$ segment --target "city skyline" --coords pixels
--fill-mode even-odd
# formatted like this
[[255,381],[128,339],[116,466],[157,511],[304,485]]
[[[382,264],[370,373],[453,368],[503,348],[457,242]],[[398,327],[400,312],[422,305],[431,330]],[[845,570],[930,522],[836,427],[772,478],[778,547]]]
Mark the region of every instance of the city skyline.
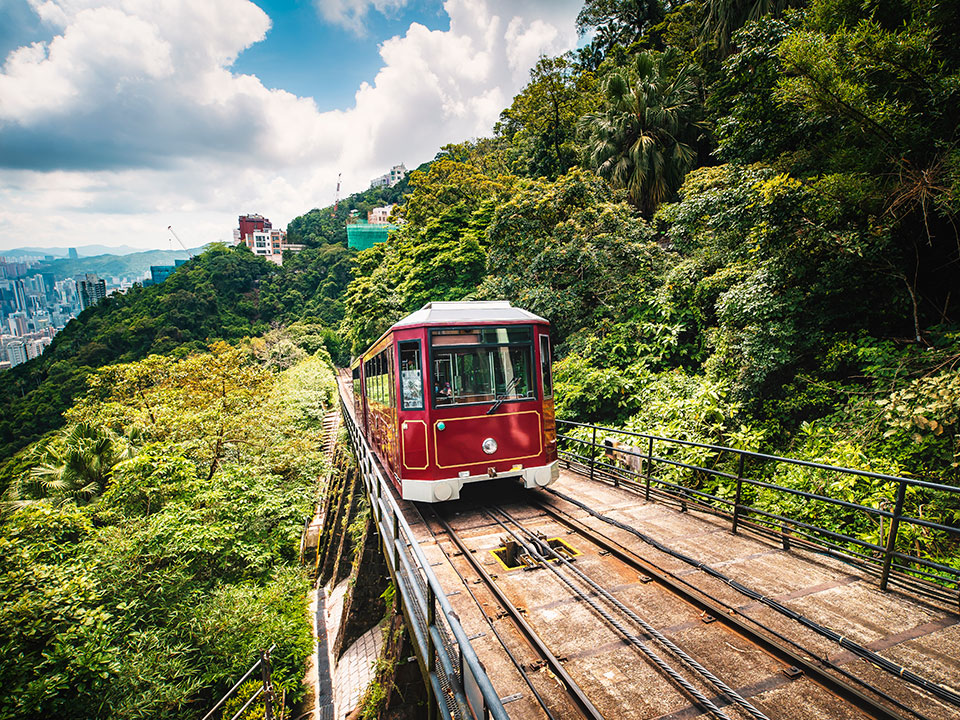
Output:
[[575,18],[581,3],[570,0],[328,0],[254,3],[243,0],[212,0],[205,4],[167,3],[161,11],[116,0],[13,0],[0,9],[0,18],[10,30],[0,47],[0,223],[0,255],[14,247],[98,245],[167,249],[172,224],[191,248],[215,241],[229,242],[237,214],[263,211],[280,227],[309,209],[333,204],[338,174],[342,172],[342,195],[361,190],[401,162],[411,169],[433,158],[442,144],[490,134],[495,120],[523,85],[540,54],[556,55],[577,46]]

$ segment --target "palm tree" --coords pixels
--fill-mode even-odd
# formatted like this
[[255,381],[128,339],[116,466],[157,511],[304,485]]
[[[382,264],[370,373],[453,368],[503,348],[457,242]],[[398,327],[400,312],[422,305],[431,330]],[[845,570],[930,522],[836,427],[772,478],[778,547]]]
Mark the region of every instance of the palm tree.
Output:
[[701,28],[702,38],[715,42],[723,57],[729,55],[732,49],[732,35],[748,22],[769,15],[780,18],[785,9],[801,5],[804,0],[706,0],[703,6],[704,19]]
[[672,198],[695,163],[696,152],[691,143],[696,143],[703,126],[695,119],[699,108],[695,87],[688,68],[684,65],[671,75],[667,68],[671,58],[667,53],[656,57],[648,52],[638,55],[632,73],[613,71],[604,81],[605,109],[598,113],[587,115],[580,122],[581,133],[587,138],[586,159],[589,166],[615,186],[626,189],[634,203],[644,212],[650,214],[662,203]]
[[99,496],[105,489],[111,478],[114,468],[128,453],[128,447],[115,433],[86,422],[81,422],[66,429],[57,439],[42,446],[38,460],[38,464],[12,484],[5,495],[5,506],[20,507],[40,500],[49,499],[59,504],[70,500],[78,504],[87,504]]

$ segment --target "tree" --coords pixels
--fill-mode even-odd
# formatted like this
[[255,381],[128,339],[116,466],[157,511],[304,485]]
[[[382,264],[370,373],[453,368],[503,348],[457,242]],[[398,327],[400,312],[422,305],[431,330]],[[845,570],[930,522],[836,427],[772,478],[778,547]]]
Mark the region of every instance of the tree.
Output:
[[507,298],[551,321],[556,338],[561,342],[577,331],[593,331],[605,323],[625,323],[643,316],[648,305],[649,290],[658,276],[663,255],[652,241],[651,230],[626,200],[625,193],[611,190],[605,182],[580,170],[574,170],[553,182],[542,180],[523,181],[513,199],[497,208],[489,230],[489,256],[482,294],[492,298]]
[[530,81],[514,99],[510,107],[502,111],[494,133],[510,141],[509,158],[516,173],[523,176],[556,178],[576,163],[575,135],[577,122],[582,115],[595,108],[598,103],[596,80],[591,72],[576,70],[570,54],[555,58],[541,57],[531,72]]
[[11,507],[19,507],[36,501],[49,499],[55,503],[73,502],[79,505],[90,503],[101,495],[110,481],[115,467],[129,453],[129,447],[115,433],[87,422],[79,422],[61,432],[56,438],[43,443],[35,454],[38,461],[34,467],[21,475],[8,490],[5,496],[6,504]]
[[588,48],[604,57],[616,46],[627,47],[649,35],[652,28],[663,21],[672,3],[661,0],[586,0],[577,18],[577,28],[582,36],[591,29],[595,29],[595,35]]
[[735,32],[751,21],[768,16],[779,18],[787,8],[803,5],[803,0],[705,0],[703,7],[703,16],[702,33],[705,40],[712,41],[720,51],[722,57],[729,55],[732,50]]
[[402,211],[406,222],[384,242],[358,254],[354,279],[349,285],[345,299],[346,316],[342,328],[351,341],[353,352],[358,353],[405,313],[410,312],[433,300],[460,300],[474,293],[484,275],[486,231],[496,207],[508,199],[518,179],[505,172],[498,142],[481,141],[444,147],[427,172],[414,171],[409,179],[413,191]]
[[586,164],[617,187],[626,189],[634,203],[649,215],[663,202],[672,199],[688,171],[694,167],[697,155],[695,147],[704,125],[698,119],[700,109],[690,68],[684,64],[671,73],[670,66],[671,54],[656,55],[644,53],[638,55],[632,71],[612,71],[604,81],[605,107],[601,112],[583,116],[581,128],[587,142]]
[[955,214],[960,210],[957,176],[958,137],[956,119],[960,113],[960,95],[955,91],[960,74],[960,52],[954,38],[960,15],[957,3],[930,3],[920,0],[879,4],[870,17],[863,18],[858,10],[835,0],[816,0],[805,17],[805,24],[785,38],[777,50],[784,69],[774,94],[780,103],[793,105],[810,118],[832,124],[832,132],[815,138],[809,151],[820,157],[818,165],[834,171],[867,173],[878,178],[877,188],[886,210],[881,221],[897,240],[898,250],[886,256],[886,273],[911,295],[913,337],[920,343],[924,324],[957,320],[956,271],[960,258],[960,238]]

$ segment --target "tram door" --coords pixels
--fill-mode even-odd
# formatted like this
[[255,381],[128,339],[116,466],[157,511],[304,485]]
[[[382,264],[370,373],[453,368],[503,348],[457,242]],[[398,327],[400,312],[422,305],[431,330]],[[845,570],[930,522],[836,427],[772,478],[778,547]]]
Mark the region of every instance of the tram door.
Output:
[[429,465],[427,441],[428,434],[427,429],[426,400],[423,366],[423,355],[420,340],[399,341],[397,345],[400,372],[401,416],[401,464],[404,471],[425,471]]

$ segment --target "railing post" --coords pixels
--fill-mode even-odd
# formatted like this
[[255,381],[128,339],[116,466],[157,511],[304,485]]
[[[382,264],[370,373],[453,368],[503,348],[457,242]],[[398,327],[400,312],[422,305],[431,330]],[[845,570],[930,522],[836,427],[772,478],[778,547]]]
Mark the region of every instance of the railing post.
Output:
[[742,451],[739,455],[738,469],[735,494],[735,500],[732,524],[732,533],[737,535],[738,529],[739,519],[741,508],[741,501],[744,461],[745,457]]
[[265,720],[273,720],[273,692],[270,661],[270,650],[261,651],[261,672],[264,694],[264,712]]
[[399,526],[399,517],[396,511],[394,511],[393,516],[392,532],[393,538],[393,559],[394,571],[398,573],[400,566],[400,549]]
[[594,481],[594,473],[595,459],[594,454],[596,451],[596,441],[597,427],[593,425],[592,434],[592,440],[590,454],[590,472],[589,477],[590,481]]
[[650,487],[652,472],[653,436],[648,437],[648,450],[646,460],[645,492],[645,501],[649,502],[650,498]]
[[896,547],[896,541],[905,498],[906,484],[904,480],[899,481],[896,502],[891,522],[886,544],[882,571],[880,581],[880,587],[881,591],[886,591],[894,552]]
[[[427,593],[426,626],[424,634],[426,643],[425,651],[429,690],[429,678],[435,672],[436,666],[432,635],[430,631],[435,622],[435,596],[433,588],[431,584],[427,583]],[[432,720],[438,716],[438,705],[444,698],[435,698],[432,693],[428,693],[428,720]]]

